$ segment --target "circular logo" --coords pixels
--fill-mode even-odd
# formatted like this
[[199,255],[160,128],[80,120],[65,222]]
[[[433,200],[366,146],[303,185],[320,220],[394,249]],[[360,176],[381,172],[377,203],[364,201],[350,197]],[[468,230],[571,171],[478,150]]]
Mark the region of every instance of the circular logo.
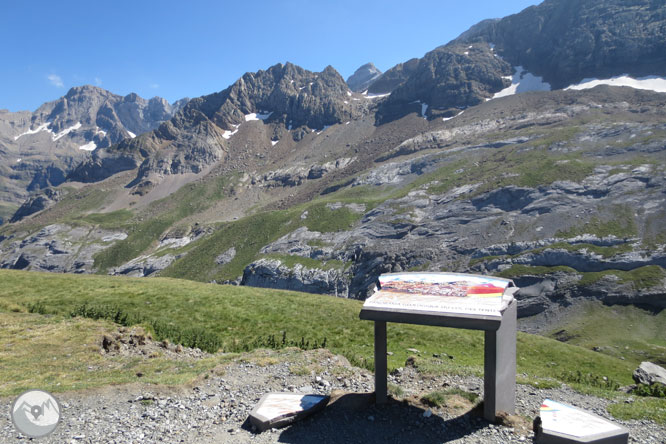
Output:
[[44,391],[38,390],[31,390],[24,393],[17,398],[12,405],[10,412],[13,423],[17,430],[28,437],[37,438],[45,436],[53,432],[60,420],[60,406],[55,398],[50,394]]

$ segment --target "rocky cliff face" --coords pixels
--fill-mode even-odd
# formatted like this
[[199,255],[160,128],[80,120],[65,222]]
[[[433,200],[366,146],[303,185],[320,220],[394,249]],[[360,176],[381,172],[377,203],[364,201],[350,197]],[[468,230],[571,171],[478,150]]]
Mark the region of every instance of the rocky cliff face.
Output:
[[6,180],[0,199],[0,206],[17,207],[30,193],[63,183],[67,175],[78,163],[90,156],[91,151],[110,146],[123,140],[156,128],[162,122],[168,119],[186,103],[186,99],[177,102],[172,105],[158,97],[146,100],[133,93],[123,97],[100,88],[88,85],[72,88],[63,98],[44,104],[34,112],[0,112],[0,159],[3,166],[0,173]]
[[[497,56],[489,44],[450,44],[427,53],[418,63],[409,77],[393,89],[388,99],[381,104],[377,115],[379,122],[389,121],[411,112],[419,112],[424,117],[444,116],[449,118],[468,106],[475,106],[510,84],[506,78],[514,71],[507,62]],[[375,91],[374,85],[370,88]]]
[[579,0],[547,0],[537,6],[530,7],[522,12],[500,20],[483,22],[460,37],[458,42],[469,43],[481,41],[495,44],[498,53],[514,66],[522,66],[532,72],[541,76],[555,88],[562,88],[579,82],[585,78],[605,78],[625,74],[635,77],[666,74],[666,13],[663,2],[656,0]]
[[389,121],[418,110],[419,106],[428,104],[427,116],[451,117],[455,109],[460,110],[488,99],[510,83],[507,79],[517,67],[539,76],[554,89],[566,88],[588,78],[606,79],[625,74],[635,77],[666,75],[666,37],[665,33],[666,13],[662,2],[654,0],[623,1],[619,0],[548,0],[537,6],[529,7],[520,13],[498,20],[485,20],[464,33],[457,39],[428,53],[421,59],[414,59],[390,69],[368,87],[370,93],[392,93],[381,106],[378,115],[379,122]]

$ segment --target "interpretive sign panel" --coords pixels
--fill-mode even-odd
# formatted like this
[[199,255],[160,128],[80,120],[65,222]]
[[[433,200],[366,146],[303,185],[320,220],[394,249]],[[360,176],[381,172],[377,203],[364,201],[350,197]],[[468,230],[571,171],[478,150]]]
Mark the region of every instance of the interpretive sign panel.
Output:
[[387,323],[393,322],[481,330],[484,332],[484,418],[494,422],[499,411],[513,413],[515,408],[516,337],[517,323],[517,305],[514,295],[518,289],[511,280],[477,275],[449,273],[394,273],[379,276],[379,287],[371,297],[366,300],[360,313],[360,319],[374,321],[375,359],[375,390],[376,402],[380,404],[387,401]]
[[250,414],[250,419],[253,425],[261,431],[271,428],[276,428],[289,424],[306,416],[326,406],[329,400],[328,396],[309,394],[287,393],[270,393],[263,396]]
[[476,315],[501,317],[502,312],[513,298],[513,291],[506,291],[510,287],[515,287],[511,280],[491,277],[465,274],[445,273],[397,273],[381,275],[379,279],[379,289],[369,298],[365,301],[363,309],[440,314]]
[[540,410],[541,428],[537,437],[537,442],[542,443],[627,443],[629,431],[605,419],[580,409],[548,399],[542,403]]

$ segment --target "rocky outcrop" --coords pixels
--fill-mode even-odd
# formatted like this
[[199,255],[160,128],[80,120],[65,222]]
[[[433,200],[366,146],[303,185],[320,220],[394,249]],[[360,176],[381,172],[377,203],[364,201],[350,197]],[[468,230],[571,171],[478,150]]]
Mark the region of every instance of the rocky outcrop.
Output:
[[284,169],[276,170],[252,177],[251,181],[252,185],[258,185],[266,188],[281,187],[290,187],[302,185],[306,180],[320,179],[325,175],[333,171],[345,168],[355,160],[354,158],[341,158],[322,164],[318,164],[307,166],[294,166]]
[[39,195],[30,197],[15,213],[10,220],[10,223],[17,222],[26,217],[50,207],[54,204],[59,201],[62,195],[61,191],[51,188],[47,188]]
[[282,289],[333,295],[347,298],[349,291],[348,286],[345,282],[347,278],[342,270],[332,269],[309,268],[300,264],[296,264],[291,268],[284,265],[278,259],[260,259],[247,266],[244,271],[241,285]]
[[215,262],[216,264],[220,265],[224,265],[230,262],[235,257],[236,253],[236,248],[232,247],[227,250],[216,257]]
[[62,224],[54,224],[45,227],[37,232],[20,240],[10,237],[2,244],[2,259],[0,263],[0,268],[55,272],[62,273],[91,273],[95,271],[94,264],[94,255],[112,245],[114,241],[123,239],[127,237],[125,233],[85,227],[74,227]]
[[660,384],[666,386],[666,369],[651,362],[642,362],[638,368],[634,371],[633,376],[634,381],[638,384],[643,384],[647,385]]
[[166,254],[162,256],[141,256],[109,271],[109,275],[122,275],[134,277],[145,277],[150,276],[166,268],[181,256],[179,255]]
[[373,63],[367,63],[358,68],[347,80],[347,84],[352,91],[357,92],[361,92],[366,91],[371,84],[379,77],[381,76],[382,72],[375,67]]

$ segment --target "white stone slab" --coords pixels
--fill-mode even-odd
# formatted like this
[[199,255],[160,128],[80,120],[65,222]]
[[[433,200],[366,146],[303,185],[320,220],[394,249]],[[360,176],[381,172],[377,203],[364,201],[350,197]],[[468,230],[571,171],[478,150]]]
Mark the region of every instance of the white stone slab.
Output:
[[596,415],[574,407],[547,399],[541,405],[540,411],[541,427],[537,431],[536,442],[540,444],[590,443],[619,444],[628,442],[628,431],[622,427]]
[[259,402],[251,412],[250,417],[251,423],[261,431],[271,428],[277,428],[294,422],[324,408],[328,404],[329,397],[322,395],[291,393],[270,393],[263,396]]

